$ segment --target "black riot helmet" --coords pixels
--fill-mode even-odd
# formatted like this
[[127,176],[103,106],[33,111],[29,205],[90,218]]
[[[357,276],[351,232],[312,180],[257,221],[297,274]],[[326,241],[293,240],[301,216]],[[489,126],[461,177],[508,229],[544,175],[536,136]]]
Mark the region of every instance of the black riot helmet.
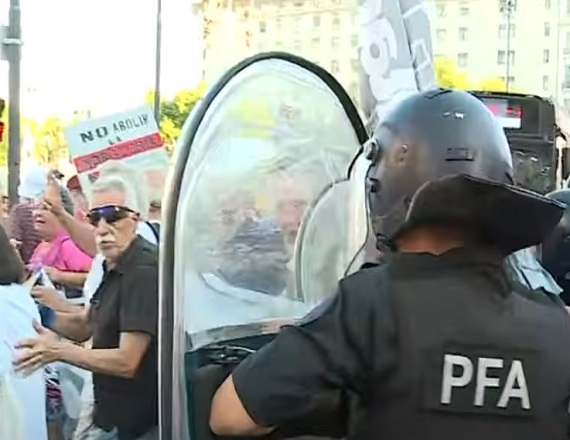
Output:
[[510,149],[504,131],[490,111],[477,98],[466,92],[439,89],[413,95],[399,104],[385,117],[364,149],[364,154],[371,164],[367,174],[367,196],[373,228],[380,248],[384,245],[392,248],[399,235],[411,228],[431,224],[440,226],[461,224],[508,253],[539,243],[544,236],[558,221],[563,212],[560,205],[539,195],[514,187],[513,169]]
[[540,251],[542,264],[560,286],[563,290],[561,297],[567,305],[570,304],[570,189],[563,189],[552,192],[546,196],[567,205],[563,216],[558,224],[545,239],[542,244]]

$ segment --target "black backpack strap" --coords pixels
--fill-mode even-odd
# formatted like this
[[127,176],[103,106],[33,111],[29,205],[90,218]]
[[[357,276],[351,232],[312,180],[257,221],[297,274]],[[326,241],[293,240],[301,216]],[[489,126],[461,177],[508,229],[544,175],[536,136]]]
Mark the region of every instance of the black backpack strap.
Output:
[[151,229],[156,239],[157,244],[160,243],[160,224],[156,223],[148,222],[150,221],[145,221],[145,222]]

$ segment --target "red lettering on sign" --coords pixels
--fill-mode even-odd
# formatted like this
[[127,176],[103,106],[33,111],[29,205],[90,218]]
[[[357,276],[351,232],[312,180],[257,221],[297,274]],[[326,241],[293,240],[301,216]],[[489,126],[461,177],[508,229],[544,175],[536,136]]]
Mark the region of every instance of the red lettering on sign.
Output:
[[119,160],[130,157],[137,154],[163,147],[163,142],[159,133],[154,133],[142,137],[119,143],[98,151],[74,158],[73,161],[77,169],[78,173],[83,173],[95,169],[100,165],[109,160]]

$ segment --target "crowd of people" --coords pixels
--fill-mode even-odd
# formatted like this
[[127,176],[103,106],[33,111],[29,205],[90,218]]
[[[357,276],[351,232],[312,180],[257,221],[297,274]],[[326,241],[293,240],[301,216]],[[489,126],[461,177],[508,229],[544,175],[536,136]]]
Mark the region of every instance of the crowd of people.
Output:
[[61,175],[37,165],[28,169],[18,189],[19,202],[10,208],[7,196],[3,198],[0,223],[0,309],[3,313],[0,331],[0,438],[15,440],[150,440],[158,438],[157,332],[158,324],[158,242],[160,235],[160,200],[149,201],[137,171],[119,162],[110,161],[102,166],[99,177],[89,189],[89,204],[76,175],[63,181]]

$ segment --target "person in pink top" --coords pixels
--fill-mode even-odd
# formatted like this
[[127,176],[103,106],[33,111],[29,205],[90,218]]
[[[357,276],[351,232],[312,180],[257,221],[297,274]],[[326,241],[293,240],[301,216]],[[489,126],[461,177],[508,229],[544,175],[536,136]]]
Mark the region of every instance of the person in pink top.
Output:
[[[77,290],[82,288],[93,258],[80,250],[60,223],[57,218],[40,199],[36,205],[33,215],[35,228],[38,232],[42,240],[35,249],[30,260],[28,267],[31,271],[43,268],[52,282],[66,290],[70,289]],[[60,193],[64,207],[69,213],[73,214],[73,203],[69,193],[65,187],[60,186]]]

